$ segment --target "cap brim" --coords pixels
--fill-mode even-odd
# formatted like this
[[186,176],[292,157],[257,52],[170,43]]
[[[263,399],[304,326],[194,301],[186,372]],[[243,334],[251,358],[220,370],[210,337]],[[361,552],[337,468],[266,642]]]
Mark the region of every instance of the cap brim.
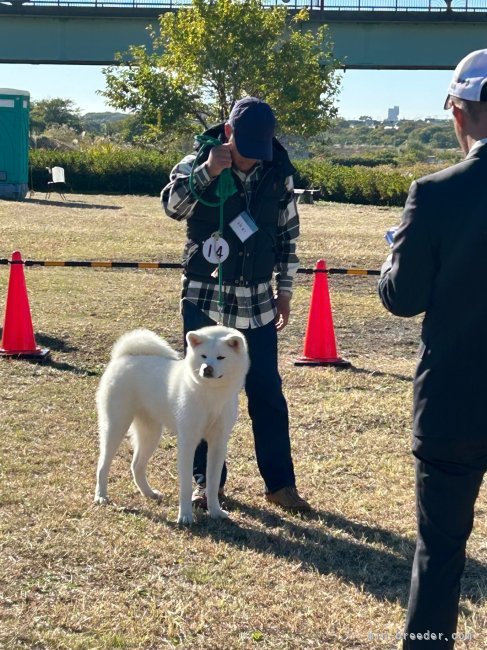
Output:
[[240,138],[237,131],[235,132],[235,140],[238,152],[243,157],[251,159],[267,161],[272,161],[273,157],[273,153],[272,138],[264,140],[250,140],[247,138]]

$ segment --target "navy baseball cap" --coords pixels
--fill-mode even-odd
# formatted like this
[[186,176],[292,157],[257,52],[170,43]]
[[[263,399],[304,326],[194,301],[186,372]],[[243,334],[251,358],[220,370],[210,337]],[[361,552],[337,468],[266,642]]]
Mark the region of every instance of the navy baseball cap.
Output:
[[232,126],[237,149],[241,156],[252,159],[271,161],[273,156],[272,138],[274,134],[276,122],[273,111],[267,103],[255,97],[245,97],[235,103],[229,116],[228,123]]

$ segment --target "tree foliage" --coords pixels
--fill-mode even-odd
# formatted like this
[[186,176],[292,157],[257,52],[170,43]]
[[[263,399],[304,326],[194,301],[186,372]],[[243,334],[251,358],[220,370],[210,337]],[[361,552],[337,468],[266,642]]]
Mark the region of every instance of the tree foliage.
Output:
[[427,145],[430,149],[441,148],[459,148],[451,120],[447,119],[433,122],[427,120],[399,120],[393,127],[386,121],[371,120],[367,117],[357,120],[347,120],[340,118],[333,120],[327,133],[328,144],[336,144],[352,146],[356,145],[387,146],[399,147],[409,142]]
[[291,18],[286,8],[264,8],[259,0],[193,0],[192,6],[160,17],[159,33],[151,32],[152,52],[148,52],[143,46],[135,45],[119,57],[119,66],[111,66],[105,69],[106,88],[102,93],[113,108],[139,113],[148,133],[156,136],[171,131],[194,131],[227,118],[234,102],[243,96],[250,95],[261,97],[274,107],[281,132],[309,135],[325,130],[336,113],[334,101],[339,81],[336,72],[338,63],[333,56],[326,26],[319,27],[314,33],[304,25],[309,15],[305,9]]
[[458,143],[451,121],[446,129],[439,125],[427,125],[411,133],[410,139],[412,139],[423,144],[438,148],[452,148],[458,146]]
[[57,98],[35,101],[31,103],[30,118],[31,129],[40,133],[53,126],[66,126],[78,133],[82,131],[82,125],[80,113],[74,102],[69,99]]

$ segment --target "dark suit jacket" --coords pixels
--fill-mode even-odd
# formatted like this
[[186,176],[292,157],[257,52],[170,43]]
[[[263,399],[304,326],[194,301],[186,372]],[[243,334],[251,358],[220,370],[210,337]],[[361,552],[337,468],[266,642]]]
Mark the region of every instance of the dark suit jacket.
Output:
[[379,285],[379,294],[385,307],[394,314],[407,317],[426,312],[422,327],[420,358],[414,381],[414,436],[455,438],[461,436],[487,436],[487,145],[484,144],[467,159],[447,169],[420,179],[411,186],[399,228],[395,236],[391,263],[385,263]]

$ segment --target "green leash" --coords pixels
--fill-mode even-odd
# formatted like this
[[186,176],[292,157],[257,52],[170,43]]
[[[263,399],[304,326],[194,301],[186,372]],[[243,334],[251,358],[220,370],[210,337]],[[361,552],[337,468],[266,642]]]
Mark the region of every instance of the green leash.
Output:
[[[189,178],[189,188],[194,199],[198,202],[207,207],[219,207],[219,230],[212,235],[216,240],[223,235],[224,220],[223,215],[223,207],[226,200],[238,191],[230,169],[224,169],[219,175],[215,193],[219,200],[216,202],[210,202],[204,199],[197,192],[194,181],[194,170],[197,167],[202,156],[206,151],[208,147],[220,146],[222,142],[210,136],[200,135],[195,137],[201,146],[193,163]],[[223,293],[222,268],[222,263],[218,262],[218,308],[220,316],[220,320],[222,320],[224,302]]]

